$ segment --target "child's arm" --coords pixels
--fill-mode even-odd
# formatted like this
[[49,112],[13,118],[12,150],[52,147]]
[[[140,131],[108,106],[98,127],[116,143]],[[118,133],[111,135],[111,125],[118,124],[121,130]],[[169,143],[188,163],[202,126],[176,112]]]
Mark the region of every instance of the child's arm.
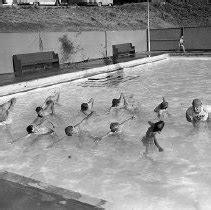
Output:
[[33,134],[26,134],[26,135],[15,139],[10,141],[9,143],[13,144],[14,143],[20,140],[20,139],[24,139],[29,137]]
[[105,136],[98,137],[94,137],[94,142],[98,142],[102,140],[111,134],[113,133],[110,131],[109,132],[104,135]]
[[90,108],[92,111],[94,103],[94,99],[92,97],[88,102],[88,104],[91,104],[91,108]]
[[90,117],[93,113],[92,111],[90,114],[89,114],[78,123],[72,127],[76,127],[79,126],[82,122]]
[[131,116],[131,117],[127,119],[120,123],[119,124],[119,125],[123,125],[125,123],[130,120],[135,119],[135,116]]
[[157,141],[156,137],[154,135],[154,143],[157,147],[159,150],[160,153],[161,151],[162,153],[163,149],[159,144]]
[[190,115],[189,114],[187,110],[186,112],[186,118],[188,122],[193,122],[193,117]]

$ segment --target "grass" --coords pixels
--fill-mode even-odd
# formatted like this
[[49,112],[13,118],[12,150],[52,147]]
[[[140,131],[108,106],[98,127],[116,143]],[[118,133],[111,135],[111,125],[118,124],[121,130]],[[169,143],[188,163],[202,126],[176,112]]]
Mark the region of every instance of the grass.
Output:
[[[140,3],[138,4],[127,4],[119,6],[109,7],[103,7],[91,6],[87,7],[83,6],[55,7],[51,6],[47,7],[36,7],[4,6],[0,6],[0,32],[26,32],[49,31],[88,31],[121,30],[132,30],[147,29],[147,3]],[[155,4],[151,3],[150,10],[150,23],[151,28],[169,28],[191,26],[205,26],[207,18],[211,15],[211,7],[207,7],[199,5],[183,4],[172,4],[166,3],[165,5]]]

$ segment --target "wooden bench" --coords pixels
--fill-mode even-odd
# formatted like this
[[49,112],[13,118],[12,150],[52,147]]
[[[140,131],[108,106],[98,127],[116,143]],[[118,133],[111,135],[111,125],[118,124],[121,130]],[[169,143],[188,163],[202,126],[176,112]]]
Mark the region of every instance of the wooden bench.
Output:
[[135,55],[135,46],[132,46],[132,43],[126,43],[122,44],[112,45],[113,53],[113,63],[117,63],[117,60],[119,56],[127,56],[134,57]]
[[29,73],[33,72],[37,70],[55,69],[59,70],[59,59],[58,54],[57,54],[52,51],[47,51],[49,52],[42,52],[23,54],[19,54],[13,55],[13,66],[15,74],[16,77],[21,76],[25,73]]

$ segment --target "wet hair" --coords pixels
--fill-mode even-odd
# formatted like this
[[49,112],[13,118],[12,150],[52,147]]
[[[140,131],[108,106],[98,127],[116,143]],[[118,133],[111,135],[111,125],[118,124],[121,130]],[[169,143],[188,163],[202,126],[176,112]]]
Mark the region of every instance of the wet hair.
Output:
[[81,106],[81,111],[87,111],[89,107],[88,104],[89,103],[82,103]]
[[168,102],[165,101],[161,103],[160,106],[161,109],[167,109],[168,107]]
[[194,99],[192,103],[193,107],[197,107],[202,105],[202,102],[198,99]]
[[112,102],[112,107],[117,107],[120,102],[120,100],[118,99],[113,99]]
[[33,130],[33,125],[28,125],[30,126],[27,126],[26,130],[28,134],[34,133]]
[[73,134],[73,126],[67,126],[65,129],[65,134],[68,136],[72,136]]
[[153,132],[157,132],[162,130],[165,124],[164,121],[158,121],[160,122],[156,122],[153,126]]
[[117,132],[119,128],[119,123],[118,122],[114,122],[110,124],[110,128],[111,132]]
[[41,111],[42,109],[43,111],[43,108],[39,106],[39,108],[38,106],[35,110],[37,113]]

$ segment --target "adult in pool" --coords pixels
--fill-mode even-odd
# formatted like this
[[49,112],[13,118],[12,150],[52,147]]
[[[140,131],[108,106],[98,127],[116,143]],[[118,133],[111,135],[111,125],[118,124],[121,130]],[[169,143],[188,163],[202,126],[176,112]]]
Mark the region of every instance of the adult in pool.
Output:
[[11,112],[14,108],[14,106],[16,102],[16,98],[11,98],[10,100],[0,105],[0,124],[3,125],[11,123],[9,119],[9,116]]
[[104,135],[100,137],[94,137],[94,142],[98,142],[110,135],[119,133],[121,130],[121,126],[130,120],[135,119],[135,116],[131,116],[131,117],[127,119],[120,123],[116,122],[114,122],[110,123],[110,131],[108,132]]
[[150,126],[147,131],[145,135],[142,139],[142,142],[143,144],[146,148],[145,152],[144,153],[144,154],[148,154],[149,152],[149,150],[152,146],[152,149],[155,145],[158,149],[160,153],[161,151],[162,153],[163,149],[159,144],[157,140],[156,135],[160,133],[164,127],[165,124],[164,121],[159,121],[155,123],[153,123],[150,121],[148,122]]
[[210,121],[211,106],[205,105],[202,104],[201,100],[197,99],[194,99],[192,102],[192,106],[187,109],[186,112],[186,117],[187,121],[192,123],[195,126],[202,122],[206,122]]

